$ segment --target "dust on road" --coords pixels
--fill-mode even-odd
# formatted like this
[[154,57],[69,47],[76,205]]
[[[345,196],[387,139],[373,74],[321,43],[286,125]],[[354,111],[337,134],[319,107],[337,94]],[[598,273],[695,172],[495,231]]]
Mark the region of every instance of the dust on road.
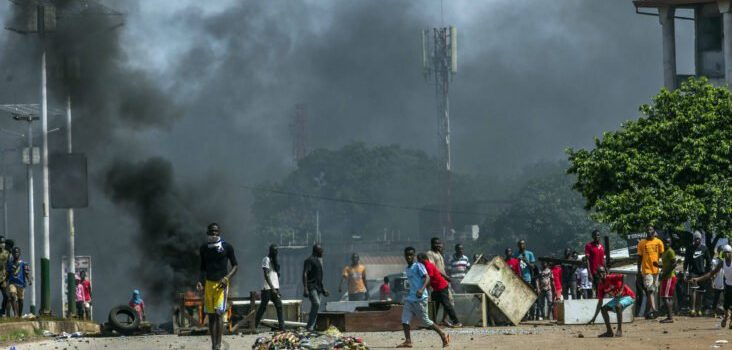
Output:
[[[596,336],[604,331],[604,325],[584,326],[568,326],[544,324],[538,325],[522,325],[518,327],[469,328],[449,330],[452,340],[451,349],[542,350],[612,349],[633,350],[650,350],[727,349],[732,350],[732,330],[719,328],[719,319],[709,318],[691,318],[679,317],[675,324],[660,324],[656,321],[638,320],[631,324],[624,325],[624,338],[598,339]],[[16,345],[17,350],[173,350],[205,350],[210,349],[209,337],[205,336],[184,336],[165,335],[157,336],[107,338],[90,338],[59,340],[49,340]],[[404,340],[401,332],[377,332],[375,333],[346,333],[360,337],[373,349],[393,348]],[[429,331],[415,331],[412,336],[416,349],[433,349],[440,348],[440,341],[437,335]],[[249,335],[246,336],[225,336],[224,341],[229,349],[250,349],[257,336]],[[730,344],[714,345],[717,340],[728,340]],[[8,349],[10,345],[5,345],[2,349]]]

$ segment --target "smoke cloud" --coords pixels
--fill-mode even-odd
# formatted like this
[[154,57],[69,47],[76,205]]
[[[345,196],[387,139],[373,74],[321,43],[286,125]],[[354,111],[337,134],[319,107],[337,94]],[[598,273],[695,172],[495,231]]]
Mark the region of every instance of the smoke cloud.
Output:
[[[636,115],[636,109],[661,87],[660,28],[657,19],[636,15],[630,3],[598,0],[566,0],[538,6],[534,0],[444,1],[444,15],[438,0],[420,1],[259,1],[129,0],[104,2],[127,16],[81,16],[63,12],[75,2],[68,0],[56,2],[62,11],[58,31],[48,38],[52,106],[63,106],[68,93],[72,99],[74,115],[74,148],[89,157],[91,207],[77,211],[77,254],[93,256],[95,287],[97,318],[102,320],[112,305],[126,302],[133,287],[163,299],[169,291],[151,276],[163,277],[174,289],[186,283],[183,271],[194,268],[170,254],[198,247],[194,233],[210,221],[219,222],[236,248],[265,254],[267,243],[242,245],[254,228],[249,208],[251,196],[239,187],[281,177],[293,168],[289,127],[297,103],[307,104],[310,148],[335,148],[356,140],[372,144],[395,144],[437,153],[434,83],[422,77],[419,31],[442,23],[459,27],[459,72],[451,83],[454,170],[463,173],[509,178],[525,165],[541,160],[563,158],[563,148],[589,146],[593,137]],[[32,35],[22,36],[5,30],[0,37],[0,103],[33,103],[39,100],[40,41]],[[17,187],[10,197],[10,235],[22,246],[27,246],[24,171],[15,161],[10,168]],[[53,282],[61,279],[57,263],[65,252],[66,225],[62,211],[52,212]],[[259,288],[259,271],[240,271],[241,292]],[[19,13],[8,1],[0,1],[1,26],[8,26]],[[52,151],[65,150],[63,132],[50,135]],[[2,117],[0,127],[22,132],[24,127]],[[3,145],[21,145],[19,141],[6,137]],[[64,125],[61,119],[51,119],[52,128]],[[156,312],[162,320],[167,310],[161,305]],[[54,307],[59,306],[60,295],[54,292]]]

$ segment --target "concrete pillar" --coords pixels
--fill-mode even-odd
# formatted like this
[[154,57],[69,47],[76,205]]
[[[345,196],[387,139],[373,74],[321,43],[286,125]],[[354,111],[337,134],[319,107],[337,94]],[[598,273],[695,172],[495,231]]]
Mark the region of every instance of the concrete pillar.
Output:
[[670,7],[659,7],[659,19],[662,26],[662,43],[663,63],[664,85],[667,89],[672,90],[676,87],[676,70],[675,35],[675,27],[674,18],[675,8],[668,6]]
[[720,0],[718,3],[721,14],[722,12],[723,22],[723,47],[725,71],[725,82],[730,86],[732,86],[732,12],[730,12],[730,0]]

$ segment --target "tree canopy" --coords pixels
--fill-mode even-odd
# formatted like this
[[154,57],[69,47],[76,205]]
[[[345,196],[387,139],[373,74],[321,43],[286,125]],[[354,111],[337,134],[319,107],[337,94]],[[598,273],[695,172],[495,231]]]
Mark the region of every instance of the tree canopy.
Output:
[[[315,211],[319,210],[320,230],[324,239],[337,240],[349,239],[354,235],[358,236],[381,237],[385,234],[395,238],[416,238],[419,233],[420,208],[434,205],[438,201],[440,188],[438,176],[439,162],[423,152],[405,149],[395,145],[369,147],[361,143],[353,143],[336,150],[317,149],[300,161],[297,168],[280,181],[261,184],[256,190],[253,210],[259,234],[268,238],[283,236],[301,242],[315,233]],[[490,191],[486,190],[488,181],[456,173],[453,178],[454,198],[464,201],[483,199]],[[404,206],[412,209],[395,208],[390,205]],[[480,218],[473,222],[479,223],[484,219]],[[428,215],[438,215],[431,211]]]
[[715,87],[706,80],[691,78],[674,91],[661,90],[651,104],[640,106],[641,118],[624,123],[618,131],[604,133],[601,139],[595,139],[595,148],[591,150],[567,150],[570,162],[569,173],[578,176],[574,188],[584,196],[587,209],[591,209],[596,220],[609,224],[614,231],[621,233],[637,232],[648,224],[667,229],[679,228],[687,222],[692,228],[729,235],[732,231],[731,207],[732,189],[730,182],[732,178],[731,156],[732,148],[732,96],[726,87]]
[[598,223],[592,220],[587,210],[583,209],[583,197],[571,188],[575,177],[566,173],[566,162],[559,163],[543,163],[535,165],[526,171],[529,175],[511,198],[511,203],[496,217],[486,222],[483,229],[487,234],[481,236],[481,245],[491,253],[502,254],[505,247],[516,249],[516,242],[520,239],[526,239],[529,249],[538,254],[560,256],[565,248],[581,251],[584,243],[589,241],[592,230],[599,227]]

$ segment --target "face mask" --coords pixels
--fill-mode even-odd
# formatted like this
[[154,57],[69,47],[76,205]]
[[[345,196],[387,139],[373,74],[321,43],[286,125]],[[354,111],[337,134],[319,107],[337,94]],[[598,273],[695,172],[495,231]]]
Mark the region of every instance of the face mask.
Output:
[[220,238],[219,236],[211,235],[207,235],[207,239],[208,243],[214,243],[218,242]]

